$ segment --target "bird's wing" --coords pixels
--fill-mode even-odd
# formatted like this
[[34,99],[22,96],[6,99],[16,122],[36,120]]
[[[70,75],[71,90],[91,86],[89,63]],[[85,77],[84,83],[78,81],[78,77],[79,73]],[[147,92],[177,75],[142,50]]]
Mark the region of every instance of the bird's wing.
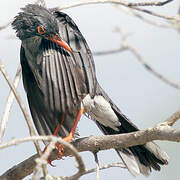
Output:
[[81,96],[81,101],[86,95],[87,94],[94,95],[96,87],[96,82],[97,82],[96,78],[94,61],[90,50],[86,41],[83,36],[74,22],[67,14],[58,11],[54,13],[54,14],[58,21],[60,38],[61,37],[70,46],[73,52],[68,54],[64,54],[62,53],[58,55],[62,55],[60,57],[60,61],[63,61],[64,65],[62,63],[61,67],[63,74],[62,74],[64,78],[66,78],[70,85],[65,88],[66,89],[70,91],[72,95],[71,94],[70,100],[74,99],[73,94],[73,93],[77,92],[77,95],[74,95],[78,97]]
[[71,57],[75,64],[79,67],[82,72],[84,76],[84,82],[86,79],[86,83],[90,93],[94,91],[95,87],[96,81],[95,67],[93,57],[90,49],[85,39],[75,23],[74,22],[68,15],[62,12],[56,11],[54,14],[58,21],[60,37],[68,43],[69,44],[73,51],[73,56]]

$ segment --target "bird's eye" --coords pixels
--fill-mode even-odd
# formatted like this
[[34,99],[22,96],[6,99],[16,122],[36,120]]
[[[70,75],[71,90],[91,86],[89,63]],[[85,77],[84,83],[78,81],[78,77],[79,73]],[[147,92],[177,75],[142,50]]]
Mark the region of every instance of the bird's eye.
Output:
[[43,26],[38,26],[37,28],[37,32],[42,35],[46,33],[46,32]]

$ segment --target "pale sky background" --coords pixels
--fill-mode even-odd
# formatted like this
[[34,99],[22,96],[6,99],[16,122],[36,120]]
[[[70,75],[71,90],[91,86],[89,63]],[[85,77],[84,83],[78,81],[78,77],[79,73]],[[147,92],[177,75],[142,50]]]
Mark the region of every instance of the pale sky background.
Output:
[[[112,31],[117,26],[132,34],[128,39],[129,43],[136,48],[146,61],[160,73],[177,84],[180,84],[180,74],[179,70],[180,64],[180,34],[174,30],[156,27],[145,23],[134,17],[127,15],[120,10],[111,5],[104,5],[100,4],[73,8],[63,11],[70,15],[76,23],[93,51],[106,50],[118,47],[121,43],[121,38],[119,34]],[[125,115],[126,115],[142,129],[154,126],[156,124],[163,121],[180,108],[180,91],[171,87],[155,77],[150,73],[146,71],[133,55],[128,52],[105,56],[94,56],[96,66],[97,76],[100,83],[109,95]],[[13,78],[19,62],[19,57],[20,41],[14,38],[14,32],[10,27],[0,31],[0,58],[4,63],[9,75]],[[160,172],[153,172],[147,180],[170,180],[168,179],[179,180],[180,155],[179,155],[180,143],[165,142],[157,142],[170,156],[169,166],[164,166]],[[0,150],[0,175],[14,165],[29,157],[35,153],[35,149],[32,143],[27,143]],[[16,102],[13,105],[13,107],[3,141],[7,141],[14,137],[19,138],[28,136],[28,129],[21,111]],[[25,0],[8,0],[0,2],[0,26],[7,22],[11,19],[19,12],[19,8],[35,1]],[[53,175],[69,175],[75,173],[75,168],[76,164],[70,156],[64,160],[54,161],[55,168],[48,166],[49,172]],[[125,170],[120,168],[111,168],[100,172],[100,179],[106,180],[110,179],[126,179],[131,180],[135,179]],[[91,120],[83,118],[79,124],[79,129],[81,137],[102,134]],[[153,7],[151,9],[159,13],[170,15],[176,15],[180,2],[176,0],[175,1],[163,7]],[[9,89],[1,74],[0,77],[0,117],[2,117]],[[120,159],[114,151],[99,152],[100,166],[112,162],[118,162]],[[93,156],[87,152],[82,153],[87,168],[91,168],[95,167]],[[53,7],[68,1],[52,0],[54,1],[47,0],[48,7]],[[18,90],[28,108],[27,102],[21,80]],[[95,179],[95,173],[81,177],[82,180],[88,180]],[[147,178],[140,175],[135,180],[143,180]],[[159,22],[161,22],[161,18],[153,18]],[[178,122],[176,128],[180,128]],[[146,17],[152,18],[150,15]]]

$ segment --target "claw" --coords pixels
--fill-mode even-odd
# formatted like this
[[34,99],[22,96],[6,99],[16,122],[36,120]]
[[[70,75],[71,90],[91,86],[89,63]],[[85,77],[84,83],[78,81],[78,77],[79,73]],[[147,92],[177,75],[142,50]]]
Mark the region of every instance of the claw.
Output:
[[47,157],[47,161],[50,166],[55,167],[57,166],[51,163],[53,162],[48,158]]
[[[57,142],[56,147],[58,150],[59,159],[62,159],[63,155],[63,147],[59,142],[58,144]],[[70,142],[73,138],[72,133],[70,133],[69,136],[68,136],[62,139],[65,140],[63,141]]]
[[63,148],[61,144],[59,142],[58,144],[57,142],[56,147],[58,151],[58,155],[59,155],[58,159],[62,159],[63,155]]
[[59,144],[58,147],[58,154],[60,159],[62,159],[63,155],[63,148],[61,144]]
[[[57,167],[53,164],[52,163],[52,162],[49,158],[49,157],[45,160],[47,160],[47,163],[53,167]],[[45,152],[48,146],[49,145],[46,145],[43,151],[43,154]]]

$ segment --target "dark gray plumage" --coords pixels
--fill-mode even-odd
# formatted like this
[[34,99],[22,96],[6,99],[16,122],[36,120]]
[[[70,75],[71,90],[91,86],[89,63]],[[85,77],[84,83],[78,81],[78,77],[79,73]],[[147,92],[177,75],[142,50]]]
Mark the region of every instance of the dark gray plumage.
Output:
[[[138,131],[138,128],[125,116],[121,112],[115,104],[111,100],[100,86],[96,79],[94,61],[90,50],[84,38],[78,28],[69,16],[61,12],[54,12],[52,13],[40,6],[36,5],[27,5],[19,15],[15,17],[13,24],[12,22],[13,27],[16,31],[17,35],[22,41],[20,57],[21,61],[23,77],[23,81],[27,96],[33,120],[40,135],[49,134],[53,134],[63,115],[65,115],[65,119],[59,132],[58,135],[62,137],[67,136],[71,129],[76,115],[79,108],[83,105],[87,114],[93,119],[104,134],[117,134]],[[116,150],[129,171],[134,175],[141,173],[145,175],[149,175],[151,169],[160,170],[160,165],[167,164],[168,162],[168,158],[165,152],[160,149],[155,143],[152,142],[145,145],[136,146],[125,149],[116,149]],[[57,35],[62,39],[71,47],[72,51],[71,53],[56,43],[52,42],[50,37]],[[44,27],[38,31],[43,33],[41,34],[36,31],[39,26]]]

